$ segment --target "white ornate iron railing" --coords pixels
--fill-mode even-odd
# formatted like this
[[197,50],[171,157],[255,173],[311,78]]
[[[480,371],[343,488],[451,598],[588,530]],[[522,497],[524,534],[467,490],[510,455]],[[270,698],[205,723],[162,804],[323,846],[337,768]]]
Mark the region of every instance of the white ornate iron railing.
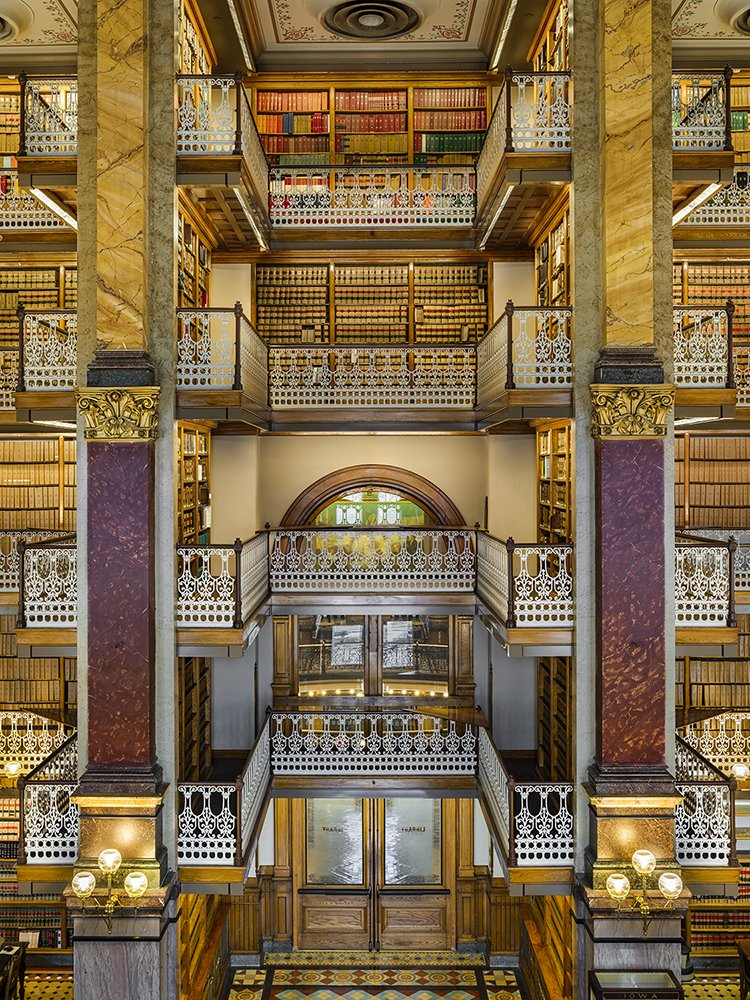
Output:
[[69,734],[61,722],[55,722],[34,713],[17,711],[0,711],[0,770],[9,761],[20,765],[20,773],[24,775],[36,768],[64,743]]
[[473,166],[448,165],[436,166],[399,166],[378,164],[367,166],[323,167],[277,167],[270,171],[270,220],[275,227],[342,227],[346,228],[382,226],[405,227],[469,227],[473,226],[476,203],[476,180]]
[[750,712],[727,712],[681,727],[679,732],[687,744],[727,778],[732,778],[732,769],[735,764],[747,765],[750,760]]
[[268,350],[244,314],[241,305],[238,301],[232,309],[177,309],[177,358],[176,381],[178,389],[240,390],[265,405],[268,397]]
[[22,97],[20,108],[20,141],[19,156],[75,156],[77,152],[78,108],[78,88],[76,76],[43,77],[31,76],[21,73],[19,79]]
[[[183,628],[240,628],[268,594],[268,544],[266,534],[261,532],[245,542],[238,539],[231,545],[181,545],[177,547],[178,564],[176,626]],[[239,588],[237,585],[239,566]]]
[[487,606],[510,628],[572,627],[574,623],[572,545],[516,544],[512,538],[504,542],[485,532],[477,535],[477,593]]
[[574,821],[572,809],[573,784],[564,782],[518,782],[509,775],[500,755],[486,731],[479,730],[478,779],[485,803],[492,819],[509,867],[568,867],[574,864]]
[[477,404],[492,402],[505,391],[517,388],[572,388],[572,312],[571,308],[517,307],[508,300],[503,314],[477,346]]
[[680,306],[673,308],[674,360],[674,381],[678,386],[691,387],[734,387],[732,320],[735,306],[731,299],[722,307]]
[[17,170],[3,167],[0,171],[0,232],[10,230],[20,230],[37,232],[50,231],[72,231],[64,221],[40,202],[31,191],[19,187]]
[[269,386],[270,404],[273,409],[289,409],[303,407],[398,407],[409,406],[473,408],[475,401],[475,352],[473,347],[432,345],[428,347],[412,345],[363,345],[352,346],[271,346],[269,353]]
[[672,129],[674,150],[718,150],[731,149],[730,85],[732,70],[728,67],[723,71],[684,70],[672,73]]
[[293,591],[397,592],[402,591],[473,592],[475,584],[474,532],[468,529],[446,528],[411,528],[398,530],[354,527],[347,529],[278,529],[272,532],[270,546],[270,579],[272,592]]
[[726,777],[678,734],[676,744],[676,791],[684,798],[675,808],[675,857],[684,867],[723,867],[735,861],[734,814],[734,797],[737,783]]
[[19,311],[19,338],[20,344],[18,390],[50,391],[71,390],[76,387],[77,343],[77,310],[70,309],[25,311],[22,307]]
[[77,558],[75,534],[62,534],[57,537],[27,544],[22,538],[18,544],[20,570],[18,627],[72,628],[77,626]]
[[699,627],[703,626],[736,627],[734,583],[734,558],[737,542],[731,537],[727,542],[710,540],[683,532],[678,532],[675,553],[675,614],[677,626]]
[[734,581],[735,591],[741,590],[745,591],[750,590],[750,531],[741,529],[714,528],[710,527],[703,528],[691,527],[689,530],[691,534],[699,537],[713,539],[728,544],[730,537],[734,539],[737,545],[733,560],[734,570]]
[[77,859],[79,838],[79,808],[70,799],[78,784],[77,734],[70,737],[43,763],[18,783],[21,807],[21,841],[19,855],[20,862],[30,864],[71,864]]
[[750,226],[750,163],[735,164],[732,182],[718,191],[709,199],[689,213],[680,224],[687,227]]
[[403,775],[424,776],[436,774],[451,775],[474,775],[477,766],[475,733],[472,727],[414,712],[340,712],[276,712],[272,715],[271,758],[273,775]]
[[733,349],[733,374],[737,390],[737,405],[741,407],[746,407],[750,406],[750,348],[746,345],[735,345]]
[[180,802],[178,820],[178,864],[198,866],[246,866],[252,844],[256,837],[271,776],[270,765],[270,721],[267,721],[262,730],[239,778],[234,782],[215,783],[182,782],[177,785]]
[[495,106],[476,167],[477,179],[477,200],[479,211],[484,210],[488,197],[492,191],[499,167],[505,153],[516,152],[532,153],[567,152],[571,150],[572,104],[571,75],[569,71],[551,72],[522,72],[506,69],[504,82]]
[[0,411],[15,411],[15,394],[18,384],[19,352],[16,348],[12,350],[0,351]]

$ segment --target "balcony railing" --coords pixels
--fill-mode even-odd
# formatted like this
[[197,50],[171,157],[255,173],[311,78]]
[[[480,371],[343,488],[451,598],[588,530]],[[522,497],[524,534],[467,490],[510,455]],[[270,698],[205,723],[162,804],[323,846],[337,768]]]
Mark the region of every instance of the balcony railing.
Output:
[[689,213],[682,221],[682,225],[693,227],[750,226],[750,163],[735,164],[732,182],[718,191],[709,199]]
[[18,391],[69,391],[75,389],[77,378],[77,310],[71,309],[26,311],[22,307],[19,311],[19,337],[20,347],[18,381]]
[[710,538],[728,545],[730,538],[735,539],[736,547],[733,558],[735,591],[750,591],[750,530],[736,529],[691,527],[689,530],[692,535],[704,538]]
[[177,358],[176,381],[177,389],[240,390],[259,402],[266,403],[268,395],[268,348],[259,337],[243,312],[241,305],[238,301],[232,309],[177,309]]
[[680,729],[680,733],[686,743],[725,777],[731,779],[733,766],[737,764],[747,765],[750,755],[750,712],[725,712],[707,719],[686,725]]
[[723,307],[679,306],[673,308],[674,353],[674,382],[679,387],[719,387],[734,388],[735,384],[733,364],[733,324],[734,304],[730,298]]
[[28,543],[22,540],[18,543],[20,566],[18,628],[75,628],[77,624],[77,564],[76,535],[66,534],[51,539]]
[[508,300],[503,314],[477,346],[477,403],[492,402],[505,390],[531,388],[572,388],[572,312],[571,308],[537,307],[517,307]]
[[407,528],[396,530],[376,528],[323,529],[307,528],[279,528],[270,535],[270,579],[272,592],[343,591],[351,593],[415,591],[445,593],[474,592],[476,562],[473,530],[450,528]]
[[0,411],[15,411],[15,394],[18,384],[19,352],[16,348],[10,350],[0,351]]
[[178,864],[198,866],[242,866],[246,864],[263,809],[270,778],[270,721],[267,721],[261,732],[241,774],[235,782],[179,782],[178,787],[179,803],[178,826]]
[[177,547],[178,569],[176,617],[176,626],[182,628],[240,628],[268,593],[268,541],[265,533],[260,533],[244,542],[238,539],[231,545],[182,545]]
[[676,791],[684,798],[675,808],[675,855],[678,862],[685,867],[723,867],[736,862],[734,827],[735,812],[734,803],[736,782],[723,774],[679,735],[676,742]]
[[478,778],[485,802],[501,841],[501,846],[510,867],[567,867],[574,865],[574,821],[572,809],[573,784],[564,782],[518,782],[509,775],[501,757],[486,730],[480,728],[478,740]]
[[29,865],[60,865],[71,864],[77,859],[79,838],[79,807],[70,800],[78,784],[78,766],[77,735],[72,735],[56,751],[26,777],[19,780],[21,823],[21,842],[18,860]]
[[18,550],[18,546],[21,541],[27,544],[39,541],[59,538],[67,533],[61,531],[47,530],[27,529],[25,530],[6,530],[0,531],[0,593],[18,593],[20,585],[20,571],[21,557]]
[[31,191],[19,187],[17,170],[3,167],[0,171],[0,234],[8,231],[47,232],[71,231],[69,226],[57,215],[51,211],[38,200]]
[[479,209],[483,209],[504,154],[513,152],[534,153],[567,152],[571,151],[572,101],[571,75],[569,71],[549,72],[521,72],[507,69],[500,94],[493,113],[477,165],[477,197]]
[[301,345],[271,347],[269,353],[269,396],[272,409],[291,409],[309,407],[412,407],[473,408],[475,403],[475,348],[452,345],[339,345],[330,347]]
[[722,71],[685,70],[672,73],[672,119],[673,149],[677,151],[703,151],[732,150],[731,129],[731,84],[732,70],[728,67]]
[[574,623],[573,570],[573,545],[516,544],[512,538],[504,542],[486,533],[478,533],[477,538],[477,594],[508,628],[571,628]]
[[75,156],[77,152],[78,110],[78,85],[76,76],[31,76],[21,73],[19,79],[22,97],[20,108],[20,156]]
[[476,206],[476,178],[473,166],[414,166],[374,165],[370,166],[314,167],[280,167],[272,169],[269,197],[271,223],[278,228],[303,227],[307,228],[338,227],[344,228],[385,226],[411,228],[438,227],[469,227],[473,225]]
[[678,532],[675,553],[675,617],[677,627],[736,627],[734,571],[734,559],[737,543],[732,536],[728,541],[708,540],[698,535]]
[[52,721],[35,713],[15,711],[0,711],[0,769],[9,762],[20,764],[20,772],[23,776],[36,768],[64,743],[68,735],[62,723]]

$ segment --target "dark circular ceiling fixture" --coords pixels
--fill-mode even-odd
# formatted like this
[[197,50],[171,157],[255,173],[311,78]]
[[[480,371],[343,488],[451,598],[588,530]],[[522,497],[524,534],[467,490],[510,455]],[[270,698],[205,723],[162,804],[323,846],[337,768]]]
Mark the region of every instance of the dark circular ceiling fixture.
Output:
[[347,0],[328,9],[323,16],[323,23],[332,32],[341,36],[366,40],[378,40],[398,37],[411,31],[418,26],[420,19],[419,13],[409,5],[395,0]]

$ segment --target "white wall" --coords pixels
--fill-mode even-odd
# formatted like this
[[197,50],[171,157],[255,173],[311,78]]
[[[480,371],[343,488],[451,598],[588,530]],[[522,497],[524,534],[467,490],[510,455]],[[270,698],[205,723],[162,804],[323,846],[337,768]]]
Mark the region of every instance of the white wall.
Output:
[[511,536],[518,542],[536,542],[536,502],[535,435],[497,435],[488,435],[487,462],[488,527],[490,532],[501,540]]
[[490,856],[489,852],[490,844],[490,838],[489,833],[483,813],[478,799],[474,799],[474,864],[487,866],[490,862]]
[[511,658],[497,642],[490,638],[490,651],[493,673],[493,710],[492,714],[493,740],[500,750],[536,750],[536,662],[534,658]]
[[242,658],[214,658],[212,662],[212,703],[211,707],[212,721],[212,748],[219,750],[250,749],[254,741],[254,687],[253,678],[255,659],[255,649],[252,645]]
[[510,299],[517,306],[530,306],[535,304],[535,288],[534,265],[530,260],[526,262],[494,262],[493,267],[493,316],[496,321],[504,311],[506,302]]
[[252,269],[249,263],[232,264],[228,263],[212,264],[210,284],[210,306],[220,308],[231,308],[238,300],[242,303],[245,313],[249,317],[251,313],[252,295]]
[[258,475],[259,449],[257,436],[213,436],[211,444],[212,454],[212,542],[219,544],[228,543],[239,537],[244,540],[252,536],[263,524],[258,515]]

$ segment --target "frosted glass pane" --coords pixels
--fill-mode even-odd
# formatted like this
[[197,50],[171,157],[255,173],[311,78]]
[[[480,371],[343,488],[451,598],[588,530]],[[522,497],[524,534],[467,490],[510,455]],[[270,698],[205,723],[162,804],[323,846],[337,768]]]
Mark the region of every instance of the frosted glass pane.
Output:
[[311,799],[306,804],[306,846],[307,884],[322,885],[363,885],[363,820],[362,799],[342,799]]
[[385,800],[385,830],[384,861],[386,885],[439,885],[442,881],[441,848],[441,802],[437,799],[398,798]]

